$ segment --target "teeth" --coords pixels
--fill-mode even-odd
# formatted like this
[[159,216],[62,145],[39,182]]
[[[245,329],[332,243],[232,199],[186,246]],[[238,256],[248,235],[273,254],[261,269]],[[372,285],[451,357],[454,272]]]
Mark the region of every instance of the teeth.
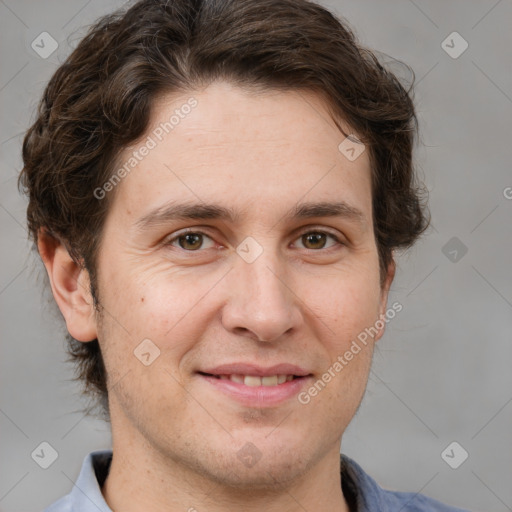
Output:
[[276,375],[272,376],[266,376],[261,378],[261,384],[264,386],[276,386],[278,383],[278,376]]
[[275,386],[293,380],[294,376],[292,375],[279,375],[267,376],[263,377],[246,375],[233,374],[231,375],[221,375],[220,379],[226,380],[230,380],[234,382],[243,384],[250,387],[265,386]]
[[244,376],[243,381],[244,385],[252,387],[261,386],[262,384],[262,380],[260,377],[256,376]]

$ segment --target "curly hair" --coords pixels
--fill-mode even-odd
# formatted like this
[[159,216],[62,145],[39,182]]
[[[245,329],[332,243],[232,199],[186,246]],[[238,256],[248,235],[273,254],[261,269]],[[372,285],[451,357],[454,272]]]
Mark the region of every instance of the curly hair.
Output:
[[[354,129],[368,150],[372,175],[372,203],[374,227],[382,284],[395,248],[408,248],[429,225],[424,186],[418,183],[412,156],[418,124],[413,101],[412,83],[407,90],[395,75],[380,63],[374,52],[360,45],[347,22],[316,3],[306,0],[141,0],[125,10],[120,10],[99,19],[49,81],[39,105],[36,120],[26,133],[22,148],[24,166],[18,184],[29,197],[27,216],[29,234],[36,244],[42,233],[55,237],[65,244],[74,260],[89,272],[93,299],[98,304],[96,289],[96,260],[103,224],[114,194],[100,201],[93,192],[111,177],[118,156],[124,148],[144,135],[149,123],[152,104],[160,94],[196,90],[222,78],[239,87],[261,90],[300,90],[316,92],[323,98],[336,125],[344,133],[338,121],[342,118]],[[108,419],[106,376],[98,340],[82,343],[68,335],[68,352],[86,393],[97,398]]]

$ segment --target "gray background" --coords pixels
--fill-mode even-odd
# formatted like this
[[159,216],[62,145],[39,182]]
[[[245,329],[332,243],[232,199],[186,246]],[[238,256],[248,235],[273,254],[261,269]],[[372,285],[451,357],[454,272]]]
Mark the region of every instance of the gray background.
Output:
[[[333,0],[324,3],[349,21],[363,44],[410,64],[417,75],[416,102],[421,125],[421,143],[416,152],[418,166],[429,188],[433,227],[417,246],[401,256],[390,302],[401,301],[405,309],[387,326],[386,334],[379,342],[365,400],[343,439],[343,451],[358,461],[384,488],[420,492],[454,505],[489,512],[512,510],[512,343],[512,274],[510,270],[512,235],[512,189],[510,122],[512,114],[512,6],[510,1]],[[0,224],[2,232],[0,279],[1,368],[0,419],[0,511],[38,511],[70,490],[85,456],[90,451],[111,446],[108,425],[77,412],[83,405],[65,357],[61,323],[42,292],[41,267],[30,253],[24,226],[25,202],[17,193],[16,177],[21,167],[21,143],[45,83],[84,33],[84,26],[123,2],[91,0],[28,1],[0,0],[0,53],[1,157]],[[44,440],[58,451],[58,458],[46,471],[37,465],[30,454]],[[45,30],[60,43],[56,52],[44,60],[31,47],[32,41]],[[470,454],[458,470],[449,467],[440,454],[454,440]],[[440,44],[455,30],[470,44],[459,58],[450,57]],[[456,236],[457,262],[444,245]],[[452,460],[460,458],[460,448],[455,449]],[[468,248],[462,259],[461,244]]]

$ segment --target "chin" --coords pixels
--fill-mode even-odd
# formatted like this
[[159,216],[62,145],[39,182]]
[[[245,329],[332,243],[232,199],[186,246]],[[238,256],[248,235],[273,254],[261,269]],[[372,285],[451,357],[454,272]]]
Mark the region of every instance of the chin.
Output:
[[232,486],[242,489],[265,489],[269,490],[280,488],[290,482],[295,480],[307,471],[310,465],[314,463],[314,454],[311,450],[311,443],[308,444],[308,440],[295,438],[283,429],[279,435],[279,427],[261,429],[257,432],[245,432],[246,435],[236,436],[236,440],[228,449],[224,448],[225,458],[221,462],[222,467],[216,468],[216,475],[224,474],[223,481],[229,480]]
[[282,488],[295,480],[305,473],[307,468],[304,460],[296,450],[291,458],[288,454],[282,454],[277,456],[263,455],[254,465],[248,464],[246,465],[241,463],[236,455],[232,462],[225,467],[221,467],[211,468],[210,478],[225,486],[226,485],[240,490],[255,491],[267,490],[282,493]]

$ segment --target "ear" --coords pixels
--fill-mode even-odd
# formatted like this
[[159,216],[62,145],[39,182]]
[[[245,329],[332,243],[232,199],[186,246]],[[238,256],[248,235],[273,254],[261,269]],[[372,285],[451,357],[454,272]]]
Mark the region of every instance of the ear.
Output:
[[97,338],[96,321],[93,300],[90,290],[90,282],[88,272],[75,262],[64,245],[53,236],[42,229],[38,235],[38,249],[48,274],[54,298],[66,322],[67,330],[76,340],[84,342],[91,341]]
[[[387,302],[390,288],[394,278],[396,270],[396,265],[394,259],[394,255],[392,255],[391,260],[388,266],[386,274],[385,280],[381,288],[381,293],[379,309],[379,319],[385,319],[386,315]],[[383,326],[379,330],[378,334],[374,337],[374,342],[378,341],[382,336],[384,334],[386,322],[382,320]]]

